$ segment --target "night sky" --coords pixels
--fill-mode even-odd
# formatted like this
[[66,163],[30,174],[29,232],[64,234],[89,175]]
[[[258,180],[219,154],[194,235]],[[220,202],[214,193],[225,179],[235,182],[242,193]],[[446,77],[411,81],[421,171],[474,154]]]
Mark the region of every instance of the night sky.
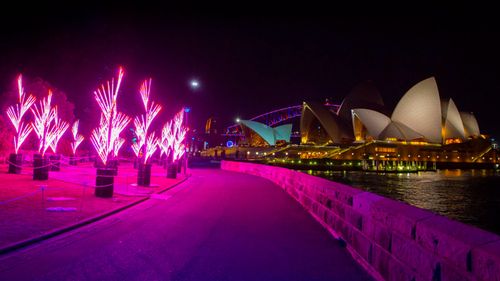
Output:
[[[353,87],[366,80],[372,80],[379,89],[390,110],[412,85],[430,76],[435,76],[442,97],[452,97],[460,110],[474,112],[483,133],[498,136],[499,106],[498,100],[500,72],[499,31],[492,14],[464,7],[458,10],[444,9],[433,11],[432,6],[412,13],[411,7],[395,12],[345,12],[341,10],[331,10],[280,12],[278,8],[263,12],[227,12],[211,7],[215,12],[202,9],[175,11],[166,8],[141,6],[111,9],[89,6],[68,7],[67,11],[22,11],[21,15],[5,9],[0,20],[0,92],[4,93],[11,87],[17,74],[22,73],[29,78],[40,77],[66,93],[76,105],[75,117],[80,118],[86,134],[97,124],[96,106],[91,93],[101,83],[115,75],[118,64],[124,66],[126,71],[119,104],[125,113],[134,114],[140,110],[138,88],[142,79],[151,76],[153,80],[152,97],[166,106],[161,118],[166,120],[184,104],[192,107],[191,123],[198,128],[202,128],[207,117],[216,116],[222,125],[229,125],[236,117],[247,118],[278,108],[299,104],[305,100],[323,101],[327,97],[339,104]],[[188,85],[190,78],[198,78],[202,87],[194,92]]]

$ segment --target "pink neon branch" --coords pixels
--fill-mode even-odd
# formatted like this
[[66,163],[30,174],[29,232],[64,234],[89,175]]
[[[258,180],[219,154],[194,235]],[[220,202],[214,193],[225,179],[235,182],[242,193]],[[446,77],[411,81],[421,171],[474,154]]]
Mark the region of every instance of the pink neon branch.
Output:
[[[152,122],[156,117],[163,107],[153,101],[150,102],[150,95],[152,78],[149,78],[142,83],[139,89],[145,110],[145,114],[142,114],[134,118],[135,133],[137,137],[137,142],[132,145],[132,148],[137,157],[141,157],[141,152],[143,152],[143,158],[144,164],[146,164],[151,155],[147,154],[153,150],[152,154],[156,150],[158,141],[154,141],[154,137],[153,139],[148,138],[148,132]],[[152,144],[155,147],[151,147]]]
[[162,151],[162,154],[164,154],[168,157],[172,153],[173,162],[181,158],[185,152],[185,147],[183,143],[188,129],[182,126],[183,122],[184,109],[183,109],[175,115],[173,120],[171,120],[163,126],[161,139],[159,143],[159,146]]
[[106,165],[110,156],[117,156],[119,150],[122,146],[124,142],[124,139],[120,138],[119,135],[131,120],[129,117],[122,113],[117,111],[117,106],[116,102],[121,83],[124,73],[123,68],[120,67],[118,73],[118,78],[115,86],[114,77],[111,81],[104,84],[94,92],[95,99],[101,109],[101,114],[99,126],[92,131],[91,137],[91,141],[104,165]]
[[52,93],[50,89],[48,95],[48,96],[39,102],[39,107],[35,104],[31,110],[34,116],[34,120],[31,125],[39,140],[39,148],[38,150],[43,156],[48,148],[54,140],[56,138],[58,129],[57,125],[53,122],[56,117],[56,108],[51,107]]
[[172,144],[173,146],[174,136],[172,127],[173,121],[171,120],[164,124],[164,125],[162,129],[161,138],[158,144],[158,145],[160,149],[160,155],[164,154],[168,157],[170,155]]
[[151,78],[147,80],[146,80],[141,84],[140,88],[140,92],[144,107],[147,112],[148,108],[148,105],[150,93],[152,79]]
[[54,134],[55,134],[54,140],[50,143],[50,147],[54,153],[57,153],[57,146],[61,138],[69,127],[69,124],[58,117],[57,105],[55,108],[55,115],[54,122],[55,130]]
[[79,134],[78,131],[79,124],[79,120],[76,120],[73,124],[71,132],[72,130],[73,141],[71,144],[73,155],[76,155],[76,150],[81,143],[82,143],[84,139],[83,135]]
[[144,157],[144,163],[146,164],[149,158],[154,154],[157,149],[158,145],[158,140],[155,136],[155,132],[152,132],[148,137],[147,141],[146,142],[146,149]]
[[125,139],[119,137],[114,140],[113,155],[115,157],[117,157],[120,149],[123,145],[125,141]]
[[18,103],[12,106],[8,107],[7,111],[7,115],[14,127],[16,131],[16,135],[14,137],[14,145],[15,153],[17,154],[21,146],[31,132],[33,127],[24,124],[23,117],[25,114],[36,101],[35,97],[31,95],[26,96],[24,89],[22,85],[22,75],[19,75],[17,80],[18,88]]

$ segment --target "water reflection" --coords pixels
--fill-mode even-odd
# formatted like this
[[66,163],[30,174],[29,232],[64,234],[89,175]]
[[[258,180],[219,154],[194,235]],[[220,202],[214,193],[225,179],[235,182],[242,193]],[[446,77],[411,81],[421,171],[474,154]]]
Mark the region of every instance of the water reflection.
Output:
[[493,232],[500,234],[500,221],[495,216],[500,213],[500,174],[492,170],[465,170],[456,169],[452,170],[441,170],[437,172],[402,173],[371,173],[352,171],[306,171],[311,174],[324,177],[334,181],[340,182],[372,192],[422,208],[430,210],[457,220],[480,227]]

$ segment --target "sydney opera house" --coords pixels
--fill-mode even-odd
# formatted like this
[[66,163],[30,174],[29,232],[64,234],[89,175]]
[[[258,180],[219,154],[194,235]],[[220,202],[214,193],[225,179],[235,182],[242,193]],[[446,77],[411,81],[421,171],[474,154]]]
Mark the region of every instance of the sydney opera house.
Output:
[[[301,124],[302,143],[324,144],[331,143],[363,142],[372,140],[393,141],[414,141],[443,144],[460,143],[472,138],[480,136],[479,126],[473,114],[465,112],[460,112],[451,98],[445,99],[441,98],[438,89],[435,78],[431,77],[413,86],[401,99],[390,116],[386,114],[383,101],[377,90],[370,84],[364,84],[357,87],[350,95],[345,98],[336,114],[330,112],[320,104],[304,103]],[[325,130],[317,130],[318,126]]]
[[[497,163],[496,151],[489,140],[480,133],[478,122],[472,113],[460,111],[452,98],[444,98],[440,95],[435,78],[431,77],[416,84],[405,93],[391,112],[387,109],[379,92],[371,82],[366,82],[356,87],[347,95],[339,106],[330,106],[315,102],[304,102],[300,108],[301,112],[293,117],[300,117],[299,129],[300,145],[290,145],[286,150],[286,157],[309,158],[325,158],[335,160],[352,160],[363,161],[363,165],[368,165],[373,168],[395,169],[399,166],[422,166],[424,170],[431,165],[447,163]],[[292,142],[292,123],[274,127],[251,120],[241,120],[239,125],[241,129],[243,138],[240,142],[243,147],[259,147],[267,152],[263,154],[276,156],[278,151],[283,151],[283,146]]]

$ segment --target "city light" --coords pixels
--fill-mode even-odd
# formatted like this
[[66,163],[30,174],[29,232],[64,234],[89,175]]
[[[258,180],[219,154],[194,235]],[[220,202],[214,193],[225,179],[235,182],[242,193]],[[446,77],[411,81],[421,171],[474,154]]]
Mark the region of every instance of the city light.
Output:
[[190,85],[192,89],[196,89],[200,87],[200,84],[198,80],[194,79],[193,78],[190,82]]
[[106,165],[111,154],[116,155],[124,142],[124,140],[118,136],[121,132],[130,121],[129,117],[122,113],[117,111],[116,100],[124,73],[123,68],[119,68],[117,83],[114,83],[114,77],[111,81],[101,85],[94,93],[95,99],[101,109],[101,113],[99,126],[92,131],[91,138],[92,143],[104,165]]

